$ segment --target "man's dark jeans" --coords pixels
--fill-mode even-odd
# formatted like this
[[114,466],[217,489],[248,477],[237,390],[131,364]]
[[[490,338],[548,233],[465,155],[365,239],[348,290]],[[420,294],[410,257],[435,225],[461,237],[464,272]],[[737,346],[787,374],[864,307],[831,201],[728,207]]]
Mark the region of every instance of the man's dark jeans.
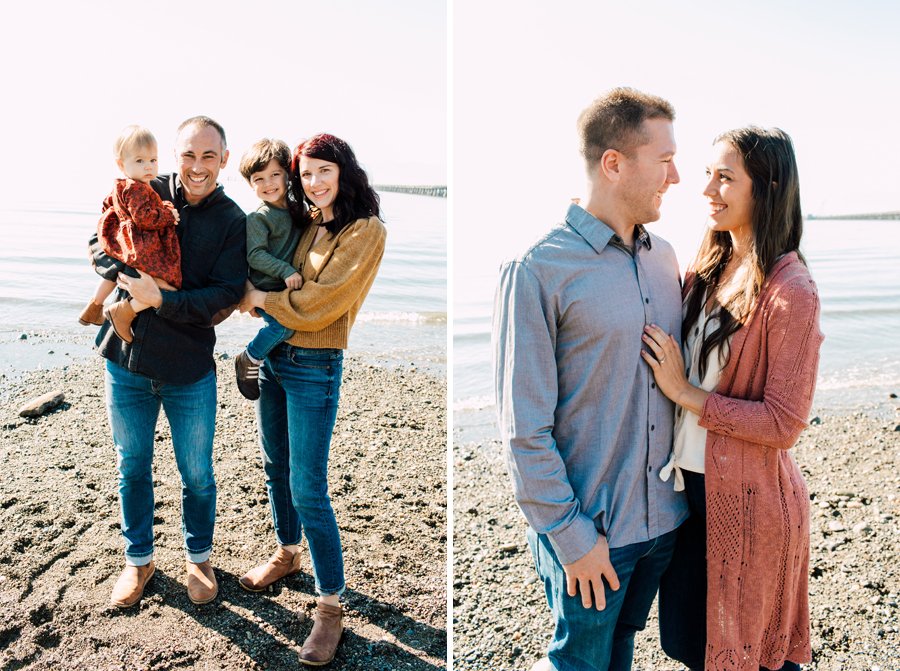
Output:
[[616,592],[605,586],[606,607],[601,611],[583,606],[580,595],[570,597],[566,590],[566,576],[547,536],[537,534],[529,528],[528,538],[537,570],[543,581],[547,598],[556,626],[547,655],[558,671],[627,671],[631,669],[635,633],[644,629],[649,611],[658,589],[660,577],[668,565],[674,549],[677,530],[647,541],[610,550],[610,559],[620,582],[620,587]]

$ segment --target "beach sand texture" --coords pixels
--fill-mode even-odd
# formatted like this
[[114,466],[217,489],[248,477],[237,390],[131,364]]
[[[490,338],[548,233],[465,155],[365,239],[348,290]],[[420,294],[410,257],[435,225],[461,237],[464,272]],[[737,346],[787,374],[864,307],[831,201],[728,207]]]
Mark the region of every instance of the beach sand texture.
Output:
[[[250,594],[238,586],[237,577],[272,554],[275,543],[257,439],[253,405],[236,392],[232,360],[219,355],[219,404],[214,453],[218,498],[213,562],[221,589],[212,604],[197,607],[187,600],[180,520],[180,490],[167,423],[161,419],[157,430],[154,478],[156,485],[156,572],[139,607],[121,611],[108,605],[110,590],[123,564],[114,452],[106,417],[101,359],[30,374],[15,381],[0,381],[2,398],[0,446],[0,669],[167,669],[244,670],[297,668],[296,654],[312,625],[314,589],[307,547],[303,544],[303,570],[261,594]],[[347,578],[345,635],[333,668],[438,670],[446,667],[446,380],[408,367],[386,370],[348,357],[330,461],[330,490],[343,540]],[[54,388],[64,389],[66,402],[50,414],[30,421],[15,413],[20,403]]]
[[[793,452],[807,480],[811,497],[811,524],[810,597],[813,663],[802,667],[811,671],[884,671],[900,669],[900,608],[900,425],[884,419],[900,410],[900,401],[887,399],[873,414],[821,415],[803,434]],[[525,537],[525,522],[513,498],[499,441],[457,444],[454,449],[454,670],[526,669],[544,653],[553,628],[542,587],[538,582]],[[634,669],[651,670],[682,669],[659,650],[658,627],[654,606],[647,628],[637,636]]]

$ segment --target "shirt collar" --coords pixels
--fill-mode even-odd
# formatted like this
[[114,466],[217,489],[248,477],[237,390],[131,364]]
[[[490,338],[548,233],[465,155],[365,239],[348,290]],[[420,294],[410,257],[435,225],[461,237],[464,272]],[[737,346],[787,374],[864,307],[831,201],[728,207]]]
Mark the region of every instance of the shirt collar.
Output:
[[[616,233],[606,224],[595,217],[577,204],[573,203],[569,205],[566,217],[566,223],[572,227],[599,254],[611,242],[624,246],[624,244]],[[651,241],[650,236],[643,225],[637,224],[634,231],[636,241],[647,249],[651,250]]]
[[184,196],[184,187],[179,175],[173,172],[171,175],[170,190],[174,198],[177,199],[176,205],[180,207],[185,206],[190,206],[196,208],[201,208],[213,203],[217,200],[219,194],[223,192],[223,186],[217,182],[215,189],[205,198],[195,205],[191,205]]

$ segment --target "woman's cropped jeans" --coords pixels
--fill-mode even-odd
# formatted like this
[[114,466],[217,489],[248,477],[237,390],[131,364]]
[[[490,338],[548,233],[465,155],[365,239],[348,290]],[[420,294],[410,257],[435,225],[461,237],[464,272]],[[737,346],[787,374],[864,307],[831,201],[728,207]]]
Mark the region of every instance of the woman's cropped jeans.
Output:
[[256,405],[264,469],[277,540],[280,545],[297,545],[305,531],[311,556],[317,592],[322,595],[341,594],[345,588],[342,551],[338,529],[328,492],[328,462],[331,437],[336,418],[342,371],[343,350],[337,349],[310,349],[283,344],[273,349],[260,368],[260,397]]

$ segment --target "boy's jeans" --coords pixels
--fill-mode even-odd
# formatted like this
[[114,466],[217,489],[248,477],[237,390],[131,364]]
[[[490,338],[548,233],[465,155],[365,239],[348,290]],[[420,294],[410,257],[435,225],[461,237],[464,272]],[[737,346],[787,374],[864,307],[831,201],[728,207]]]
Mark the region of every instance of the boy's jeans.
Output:
[[283,326],[273,317],[261,309],[257,308],[257,312],[267,324],[265,325],[251,341],[246,348],[249,355],[254,359],[258,361],[265,359],[274,348],[292,336],[294,331]]
[[155,432],[160,406],[164,409],[171,429],[174,452],[182,484],[182,525],[188,561],[200,563],[208,559],[211,551],[215,516],[216,488],[213,472],[212,453],[216,408],[216,379],[214,370],[195,383],[184,385],[167,384],[133,373],[107,360],[106,367],[106,398],[108,414],[117,453],[122,530],[125,541],[126,564],[138,566],[145,565],[151,561],[153,554],[154,493],[152,475],[152,463]]
[[635,633],[644,629],[649,611],[657,592],[660,577],[668,565],[675,545],[677,530],[648,541],[611,549],[609,555],[620,582],[620,589],[614,592],[605,584],[606,606],[604,610],[583,607],[580,594],[570,598],[566,590],[566,575],[547,536],[537,534],[529,527],[527,535],[537,570],[543,581],[547,598],[556,626],[547,656],[558,671],[626,671],[631,669]]

